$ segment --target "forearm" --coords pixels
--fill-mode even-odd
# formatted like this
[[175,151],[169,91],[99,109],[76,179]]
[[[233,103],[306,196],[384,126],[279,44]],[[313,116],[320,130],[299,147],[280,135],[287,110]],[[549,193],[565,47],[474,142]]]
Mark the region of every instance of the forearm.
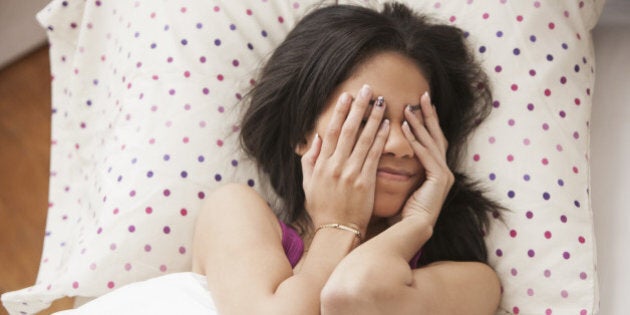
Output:
[[[322,293],[323,309],[340,311],[335,313],[343,313],[342,307],[351,305],[356,312],[356,306],[365,307],[365,311],[379,313],[379,307],[383,307],[377,303],[384,295],[395,295],[414,285],[413,273],[408,263],[433,233],[430,225],[414,218],[408,218],[397,223],[357,248],[344,258],[333,272]],[[355,303],[359,300],[365,302]]]
[[316,233],[312,241],[308,251],[304,257],[302,265],[294,274],[279,284],[272,296],[272,304],[281,305],[282,313],[291,314],[319,314],[321,301],[320,300],[321,291],[333,271],[347,254],[355,248],[358,243],[357,238],[352,234],[345,231],[333,229],[323,229]]

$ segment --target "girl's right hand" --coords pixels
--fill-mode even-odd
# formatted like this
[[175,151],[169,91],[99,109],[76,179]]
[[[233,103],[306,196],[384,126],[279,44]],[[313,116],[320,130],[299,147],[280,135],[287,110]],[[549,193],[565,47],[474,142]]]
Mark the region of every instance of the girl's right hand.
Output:
[[385,106],[381,97],[375,101],[363,128],[362,124],[372,96],[371,88],[364,84],[353,103],[351,96],[347,93],[342,93],[337,102],[323,139],[316,135],[309,150],[302,156],[303,184],[306,198],[305,207],[316,227],[323,224],[334,223],[346,224],[358,228],[364,236],[373,211],[377,168],[389,131],[389,120],[383,120]]

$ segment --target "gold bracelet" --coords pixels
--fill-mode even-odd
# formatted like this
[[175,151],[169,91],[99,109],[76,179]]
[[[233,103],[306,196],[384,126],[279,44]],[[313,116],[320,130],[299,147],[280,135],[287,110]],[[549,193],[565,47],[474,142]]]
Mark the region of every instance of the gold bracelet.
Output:
[[337,223],[332,223],[328,224],[324,224],[319,226],[315,231],[315,233],[320,230],[324,228],[333,228],[342,230],[350,232],[354,234],[360,241],[362,240],[362,236],[360,231],[356,229],[349,226]]

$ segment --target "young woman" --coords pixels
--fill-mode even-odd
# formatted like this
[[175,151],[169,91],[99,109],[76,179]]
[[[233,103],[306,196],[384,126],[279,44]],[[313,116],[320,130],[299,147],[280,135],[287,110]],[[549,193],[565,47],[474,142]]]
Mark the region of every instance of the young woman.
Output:
[[243,120],[241,137],[244,147],[267,175],[284,206],[274,209],[252,188],[235,184],[223,186],[209,196],[196,225],[193,270],[205,275],[217,309],[225,314],[495,314],[500,298],[500,286],[497,276],[487,264],[483,233],[488,223],[487,215],[500,207],[484,197],[464,175],[455,172],[468,135],[490,111],[490,96],[485,76],[466,47],[462,30],[432,22],[401,4],[389,4],[380,12],[356,6],[337,5],[318,9],[304,17],[271,56],[248,100],[250,104]]

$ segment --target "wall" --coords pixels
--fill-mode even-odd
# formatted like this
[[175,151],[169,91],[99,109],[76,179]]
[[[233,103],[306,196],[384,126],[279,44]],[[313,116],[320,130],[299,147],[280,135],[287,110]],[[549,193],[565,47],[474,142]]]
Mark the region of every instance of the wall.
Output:
[[630,73],[630,0],[608,0],[601,18],[593,33],[596,61],[596,79],[591,124],[591,193],[594,216],[598,258],[598,269],[600,289],[600,315],[628,314],[630,307],[630,227],[630,81],[628,77]]
[[46,36],[45,31],[38,23],[35,18],[35,14],[49,2],[48,0],[0,0],[0,69],[7,65],[21,56],[46,42]]

